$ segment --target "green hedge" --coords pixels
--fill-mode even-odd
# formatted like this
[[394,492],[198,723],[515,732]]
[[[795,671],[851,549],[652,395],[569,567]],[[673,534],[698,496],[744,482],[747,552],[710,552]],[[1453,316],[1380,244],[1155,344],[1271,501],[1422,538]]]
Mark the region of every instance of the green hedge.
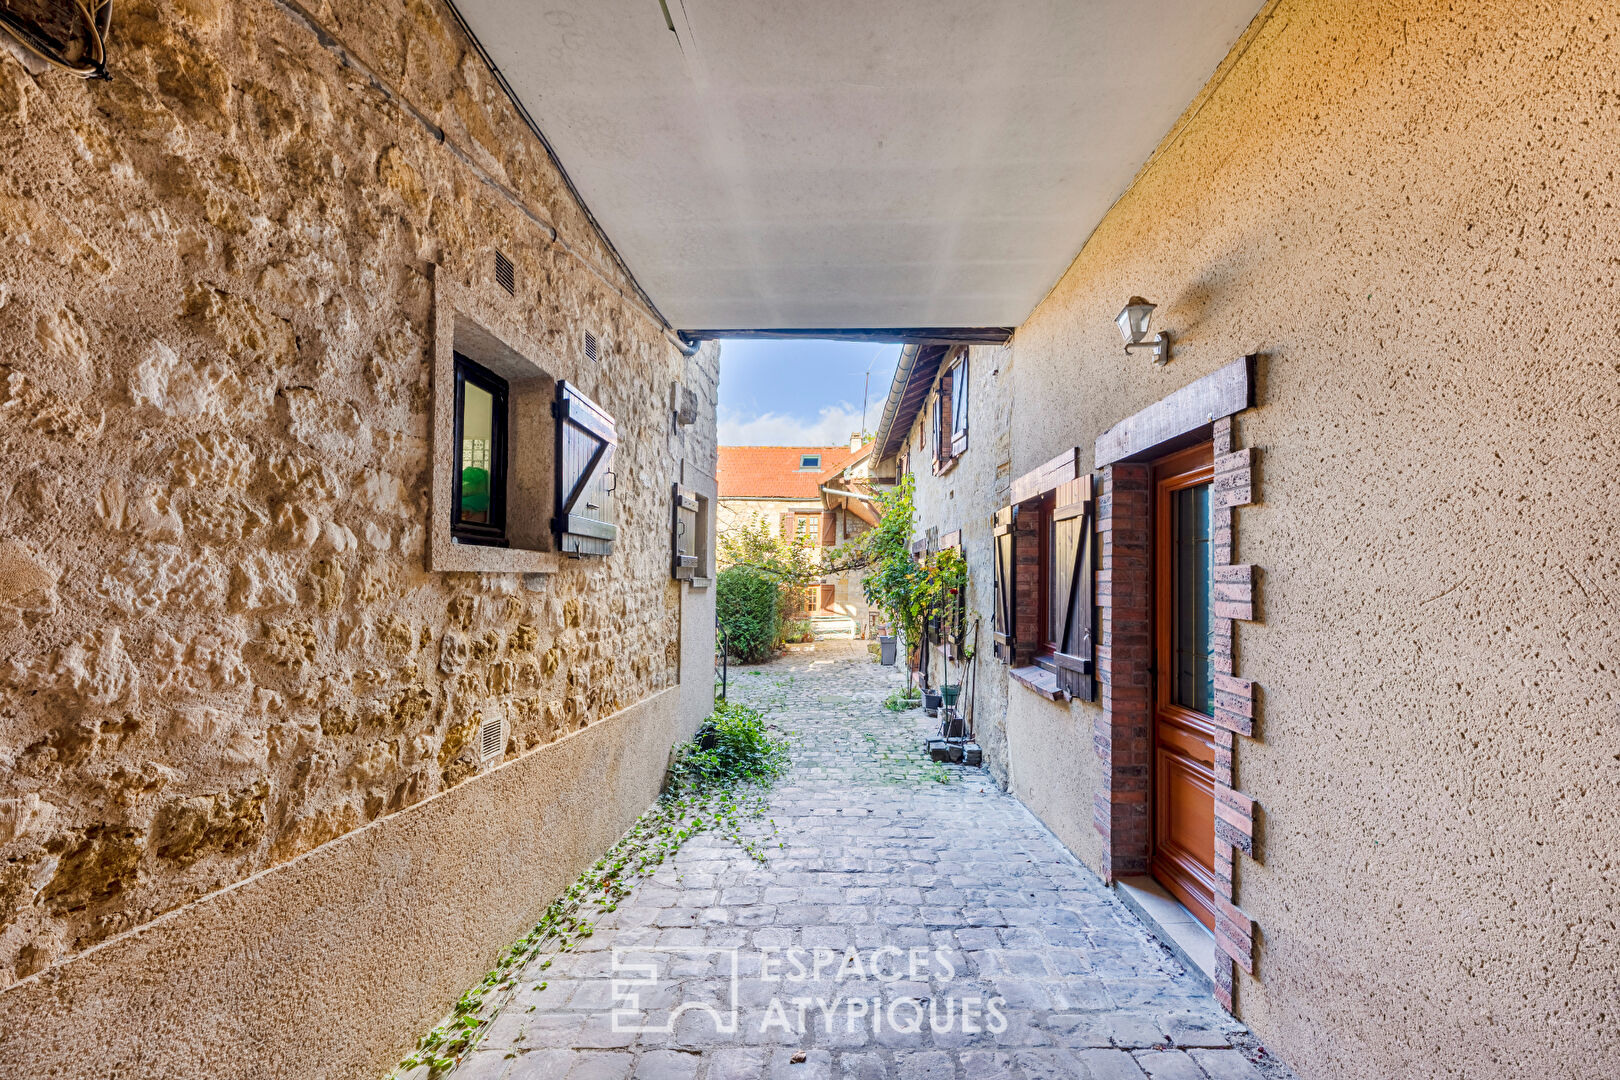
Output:
[[772,655],[779,628],[778,589],[776,581],[751,567],[739,565],[720,571],[716,581],[716,607],[718,620],[728,639],[731,654],[742,662],[751,663],[767,659]]

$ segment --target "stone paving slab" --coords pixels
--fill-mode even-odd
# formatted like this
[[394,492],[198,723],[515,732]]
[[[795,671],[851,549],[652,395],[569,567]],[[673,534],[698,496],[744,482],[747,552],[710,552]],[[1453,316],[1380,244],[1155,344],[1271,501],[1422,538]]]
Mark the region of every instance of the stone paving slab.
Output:
[[871,663],[863,643],[823,642],[769,664],[732,670],[731,699],[759,706],[792,743],[793,768],[771,793],[767,818],[750,830],[768,856],[764,866],[719,836],[699,835],[597,925],[596,932],[542,970],[534,963],[480,1045],[454,1072],[455,1080],[582,1080],[586,1078],[904,1080],[1056,1080],[1277,1080],[1290,1075],[1270,1058],[1259,1071],[1244,1049],[1256,1045],[1094,875],[1072,858],[1023,806],[977,769],[928,762],[920,746],[937,724],[917,710],[892,714],[880,703],[903,682],[900,673]]

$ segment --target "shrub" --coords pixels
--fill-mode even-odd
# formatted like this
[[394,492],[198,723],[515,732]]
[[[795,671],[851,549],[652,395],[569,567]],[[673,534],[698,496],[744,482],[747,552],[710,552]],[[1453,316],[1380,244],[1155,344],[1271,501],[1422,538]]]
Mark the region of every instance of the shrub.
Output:
[[782,632],[784,641],[797,643],[814,641],[813,628],[810,620],[799,618],[786,623]]
[[749,706],[721,701],[717,705],[714,714],[705,720],[692,740],[678,749],[667,782],[669,792],[705,791],[715,787],[743,783],[767,785],[785,771],[788,761],[786,740],[770,735],[760,711]]
[[885,709],[892,711],[904,711],[921,706],[921,689],[912,687],[893,692],[883,703]]
[[754,566],[736,565],[721,571],[716,580],[716,611],[732,655],[743,663],[756,663],[772,656],[779,629],[778,588],[775,580]]

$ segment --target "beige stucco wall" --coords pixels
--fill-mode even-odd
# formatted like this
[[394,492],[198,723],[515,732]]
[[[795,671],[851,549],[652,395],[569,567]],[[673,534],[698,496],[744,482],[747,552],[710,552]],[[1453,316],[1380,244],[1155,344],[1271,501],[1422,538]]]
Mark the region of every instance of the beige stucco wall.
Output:
[[[1238,857],[1238,903],[1257,922],[1256,978],[1238,976],[1237,1010],[1305,1078],[1620,1076],[1620,892],[1611,855],[1620,847],[1620,755],[1616,755],[1620,594],[1620,365],[1615,348],[1620,252],[1620,15],[1612,5],[1400,2],[1372,6],[1284,0],[1269,11],[1015,338],[1014,475],[1075,444],[1086,452],[1107,427],[1243,353],[1260,353],[1259,407],[1238,417],[1238,444],[1259,447],[1258,504],[1236,511],[1236,560],[1261,566],[1260,622],[1237,626],[1238,671],[1262,688],[1258,739],[1238,741],[1236,785],[1258,801],[1261,860]],[[1088,811],[1097,780],[1088,705],[1053,706],[1013,686],[1008,718],[1014,787],[1091,866],[1100,865]],[[1123,355],[1112,318],[1132,293],[1159,303],[1153,324],[1176,337],[1168,367]]]
[[[319,31],[292,7],[247,0],[118,5],[108,83],[33,73],[0,52],[0,582],[0,981],[5,1018],[6,1069],[83,1044],[135,1052],[134,1025],[181,1025],[185,1006],[209,1009],[211,1031],[176,1037],[196,1055],[140,1050],[156,1075],[227,1075],[268,1055],[272,1019],[358,1029],[361,1048],[301,1062],[290,1047],[276,1075],[365,1075],[407,1044],[655,793],[669,745],[709,709],[713,597],[669,576],[671,483],[714,489],[716,347],[681,356],[443,8],[418,2],[320,4]],[[556,574],[431,573],[425,568],[435,333],[447,325],[440,298],[450,285],[469,313],[602,404],[618,420],[619,542],[607,559],[561,560]],[[369,845],[427,828],[436,896]],[[481,898],[479,836],[536,861]],[[508,716],[507,771],[479,765],[469,739],[481,717]],[[138,970],[137,986],[166,986],[147,1012],[97,1013]],[[352,967],[327,990],[310,990],[309,966],[322,948]],[[671,383],[699,399],[697,423],[671,424]],[[308,905],[326,905],[295,940],[271,923]],[[569,773],[618,776],[614,791],[585,798]],[[494,283],[495,248],[516,263],[516,297]],[[527,776],[521,798],[492,799],[496,776]],[[266,1001],[239,1025],[227,1015],[250,989]],[[583,735],[549,772],[537,750]],[[316,894],[313,867],[350,891]],[[583,330],[602,338],[601,361],[583,356]],[[159,924],[212,940],[179,943]],[[404,921],[363,917],[412,906]],[[577,762],[586,746],[617,761]],[[77,1041],[103,1016],[99,1044]],[[420,803],[414,826],[391,822]],[[294,1007],[308,991],[324,1011]],[[524,848],[537,828],[557,835]]]

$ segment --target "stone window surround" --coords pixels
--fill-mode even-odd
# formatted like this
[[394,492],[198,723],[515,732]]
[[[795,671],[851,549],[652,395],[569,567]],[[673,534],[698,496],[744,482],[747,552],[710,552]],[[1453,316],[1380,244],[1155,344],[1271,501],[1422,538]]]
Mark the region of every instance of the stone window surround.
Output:
[[[541,348],[523,329],[519,301],[488,281],[472,288],[452,279],[442,266],[433,266],[433,318],[431,467],[427,562],[429,571],[554,574],[561,563],[549,525],[554,512],[555,423],[550,414],[558,378],[573,378],[572,365]],[[458,352],[492,370],[509,384],[507,535],[510,546],[506,548],[453,542],[450,531],[450,512],[454,474],[454,354]]]

